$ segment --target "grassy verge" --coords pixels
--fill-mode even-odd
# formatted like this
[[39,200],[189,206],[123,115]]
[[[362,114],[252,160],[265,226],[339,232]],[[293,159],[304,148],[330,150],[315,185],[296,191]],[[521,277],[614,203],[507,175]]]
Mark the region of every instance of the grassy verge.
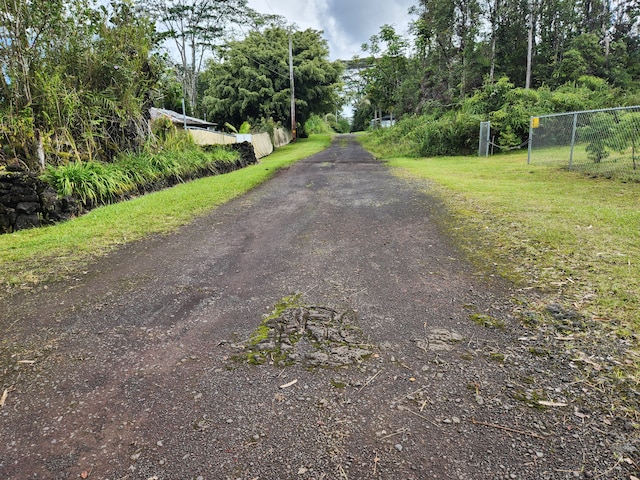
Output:
[[613,326],[619,336],[636,338],[640,332],[640,210],[638,206],[640,184],[601,179],[595,179],[547,165],[526,165],[526,153],[492,157],[487,159],[475,157],[446,157],[422,159],[395,158],[387,161],[397,174],[429,180],[429,192],[438,192],[453,216],[442,223],[474,262],[483,266],[492,266],[502,275],[524,286],[534,287],[564,301],[584,314]]
[[258,164],[228,174],[208,177],[124,202],[95,209],[86,215],[65,223],[38,229],[27,230],[0,236],[0,285],[8,288],[34,284],[62,277],[81,268],[93,259],[106,253],[116,247],[152,234],[160,234],[173,231],[214,208],[244,193],[270,178],[278,170],[326,148],[330,142],[330,136],[318,135],[281,148]]

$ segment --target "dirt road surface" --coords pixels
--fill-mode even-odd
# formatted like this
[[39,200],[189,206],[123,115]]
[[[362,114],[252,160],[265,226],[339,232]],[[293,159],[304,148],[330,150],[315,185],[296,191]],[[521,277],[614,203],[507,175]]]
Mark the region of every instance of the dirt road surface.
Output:
[[583,321],[556,304],[547,313],[566,329],[557,332],[522,326],[522,319],[540,315],[527,309],[534,293],[521,291],[491,276],[489,270],[471,266],[439,231],[435,219],[447,216],[427,186],[397,178],[349,137],[338,137],[331,148],[281,171],[267,183],[171,235],[147,239],[121,249],[64,281],[21,293],[1,300],[3,406],[0,410],[0,479],[77,479],[507,479],[634,478],[638,456],[637,425],[598,403],[601,388],[579,380],[590,364],[554,347],[553,338],[580,330]]

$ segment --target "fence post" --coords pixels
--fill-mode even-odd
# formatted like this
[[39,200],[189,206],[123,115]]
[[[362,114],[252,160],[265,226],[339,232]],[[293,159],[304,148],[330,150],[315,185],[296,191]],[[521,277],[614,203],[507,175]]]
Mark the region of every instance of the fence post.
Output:
[[569,169],[573,168],[572,167],[573,161],[573,156],[576,137],[577,125],[577,121],[578,113],[576,112],[573,116],[573,122],[572,133],[571,146],[569,162]]
[[532,144],[533,136],[533,116],[530,116],[530,129],[528,143],[528,155],[527,164],[531,163]]

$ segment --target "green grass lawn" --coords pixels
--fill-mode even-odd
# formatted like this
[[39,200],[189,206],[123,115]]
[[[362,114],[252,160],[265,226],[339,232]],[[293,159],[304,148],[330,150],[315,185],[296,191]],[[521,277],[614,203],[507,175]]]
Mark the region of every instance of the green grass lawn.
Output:
[[614,178],[623,181],[640,182],[640,156],[631,147],[623,151],[607,150],[607,156],[597,163],[590,157],[585,143],[575,145],[572,156],[571,146],[557,147],[534,148],[531,153],[531,165],[552,164],[558,167],[562,167],[589,175]]
[[244,193],[268,179],[278,170],[292,163],[322,150],[330,144],[330,135],[317,135],[283,147],[257,164],[228,174],[209,177],[176,186],[172,188],[136,198],[132,200],[98,208],[81,217],[53,226],[0,235],[0,285],[7,287],[27,286],[63,277],[80,269],[93,259],[121,245],[135,241],[149,235],[171,232],[190,222],[195,218]]
[[451,216],[440,221],[473,262],[482,268],[494,268],[503,276],[524,287],[534,287],[564,301],[583,313],[613,326],[619,335],[636,337],[640,332],[640,183],[624,183],[619,180],[595,179],[550,165],[527,165],[527,156],[526,152],[509,155],[499,155],[487,158],[469,157],[449,157],[418,159],[396,158],[386,161],[396,174],[427,180],[426,190],[437,193],[449,208]]

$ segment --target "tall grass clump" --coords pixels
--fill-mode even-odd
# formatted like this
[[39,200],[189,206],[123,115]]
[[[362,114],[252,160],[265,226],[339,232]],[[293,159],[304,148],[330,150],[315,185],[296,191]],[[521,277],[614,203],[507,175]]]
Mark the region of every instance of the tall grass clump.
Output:
[[452,112],[439,118],[430,115],[416,116],[409,116],[399,120],[394,127],[374,130],[366,141],[369,145],[386,156],[401,156],[413,158],[428,156],[463,155],[472,153],[477,147],[479,125],[481,120],[481,116]]
[[78,161],[59,166],[48,166],[42,176],[43,180],[50,184],[60,196],[76,196],[87,207],[109,203],[126,195],[137,194],[145,191],[158,182],[179,183],[192,178],[218,173],[220,164],[234,162],[239,159],[239,153],[223,147],[215,147],[205,151],[199,147],[186,135],[170,135],[160,148],[149,149],[141,153],[123,153],[112,163],[105,163],[98,161]]
[[131,177],[121,170],[114,164],[104,163],[95,161],[83,162],[79,161],[58,167],[48,167],[42,178],[48,183],[53,186],[60,196],[74,196],[78,198],[86,205],[92,205],[105,202],[134,188],[134,183]]

